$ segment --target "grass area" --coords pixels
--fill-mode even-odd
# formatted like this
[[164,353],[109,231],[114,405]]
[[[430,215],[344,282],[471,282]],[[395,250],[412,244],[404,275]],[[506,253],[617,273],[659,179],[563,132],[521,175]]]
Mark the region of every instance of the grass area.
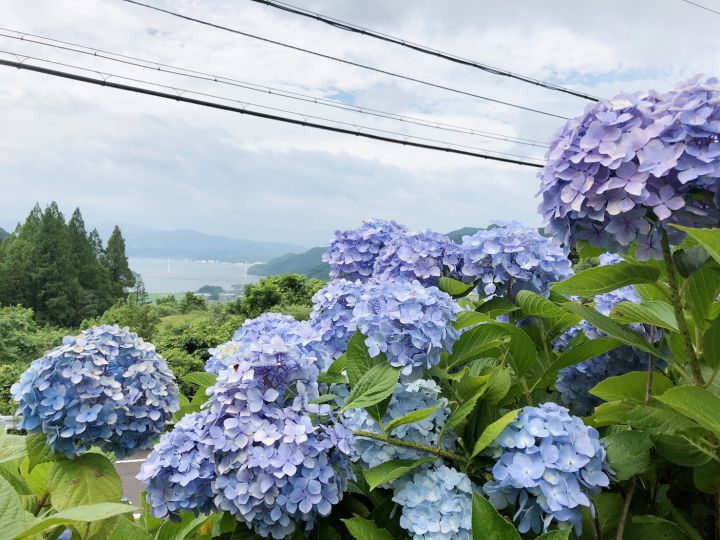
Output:
[[175,325],[193,320],[194,319],[203,318],[207,316],[205,313],[195,311],[193,312],[182,314],[171,315],[161,318],[157,328],[162,331],[167,329]]
[[169,295],[174,295],[177,300],[180,301],[184,295],[184,293],[147,293],[148,299],[151,303],[155,303],[156,300],[160,298],[165,297]]

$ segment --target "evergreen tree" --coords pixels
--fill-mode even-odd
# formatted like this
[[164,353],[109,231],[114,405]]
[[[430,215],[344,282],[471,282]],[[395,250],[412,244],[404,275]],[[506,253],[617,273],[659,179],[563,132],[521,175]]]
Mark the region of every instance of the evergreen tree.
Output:
[[115,226],[106,246],[104,256],[104,261],[109,271],[114,298],[120,298],[124,296],[126,289],[132,288],[135,283],[135,278],[129,266],[125,250],[125,242],[118,226]]

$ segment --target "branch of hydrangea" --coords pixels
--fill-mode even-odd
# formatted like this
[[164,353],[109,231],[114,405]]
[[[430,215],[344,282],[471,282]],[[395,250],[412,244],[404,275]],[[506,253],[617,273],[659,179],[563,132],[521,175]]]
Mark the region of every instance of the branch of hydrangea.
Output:
[[422,451],[461,463],[467,463],[469,458],[468,457],[451,452],[429,446],[402,440],[389,436],[361,430],[354,430],[352,435],[359,437],[369,438],[397,446],[410,448]]
[[37,516],[45,505],[49,496],[49,491],[46,490],[42,495],[38,502],[37,511],[35,515]]
[[692,375],[696,385],[703,386],[705,383],[703,378],[684,314],[680,297],[679,290],[668,237],[666,229],[662,227],[661,243],[665,265],[667,270],[671,296],[671,301],[676,319],[677,324],[683,343],[686,355],[689,361]]
[[627,493],[621,515],[618,524],[618,529],[616,535],[616,540],[623,540],[624,530],[628,515],[631,502],[635,491],[636,485],[636,477],[633,477],[631,481],[630,487]]

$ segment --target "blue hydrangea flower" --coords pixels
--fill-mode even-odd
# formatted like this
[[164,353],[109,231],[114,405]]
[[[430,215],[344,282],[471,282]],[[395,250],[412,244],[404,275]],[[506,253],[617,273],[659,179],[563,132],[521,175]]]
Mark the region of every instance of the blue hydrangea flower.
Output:
[[720,86],[715,78],[703,80],[697,77],[664,94],[655,92],[622,94],[611,100],[590,104],[583,115],[567,122],[552,141],[547,156],[547,164],[540,173],[542,201],[539,208],[547,224],[546,230],[561,240],[569,250],[579,238],[614,252],[623,252],[635,240],[638,244],[637,256],[641,258],[660,258],[659,240],[660,226],[676,237],[681,234],[667,224],[680,224],[693,227],[716,227],[720,216],[717,197],[720,174]]
[[33,432],[44,432],[53,452],[62,453],[70,458],[88,451],[94,445],[121,458],[139,449],[149,448],[179,408],[178,389],[173,376],[164,359],[155,352],[155,347],[124,328],[116,326],[100,326],[83,331],[79,336],[66,336],[61,345],[33,362],[11,389],[13,399],[19,403],[17,415],[21,418],[17,428]]
[[[208,390],[209,399],[192,423],[196,430],[185,433],[191,426],[179,424],[148,459],[149,463],[139,477],[148,483],[148,491],[153,493],[151,505],[154,514],[174,516],[179,509],[200,513],[210,508],[231,513],[263,537],[284,538],[292,534],[298,523],[304,523],[307,530],[312,528],[317,518],[329,514],[333,505],[341,500],[347,480],[352,475],[349,457],[353,434],[330,415],[330,406],[311,403],[318,395],[318,361],[316,353],[293,332],[282,331],[271,335],[263,334],[234,354],[231,363],[220,369],[216,384]],[[196,499],[185,490],[182,482],[195,483],[200,488]],[[211,502],[202,497],[208,481],[212,497]],[[206,458],[212,465],[212,473],[203,468]],[[167,487],[167,482],[180,482],[180,486]]]
[[464,236],[462,246],[463,256],[461,274],[465,281],[479,281],[479,287],[486,296],[505,293],[508,283],[511,283],[513,296],[520,289],[528,289],[544,294],[551,283],[569,277],[572,273],[571,264],[560,247],[534,229],[514,221],[506,223],[498,223],[485,230],[481,230],[470,236]]
[[335,232],[335,237],[321,259],[331,266],[330,275],[334,278],[345,278],[351,281],[359,280],[365,281],[372,275],[376,258],[384,246],[397,235],[406,234],[407,228],[395,222],[377,219],[372,219],[364,222],[358,229]]
[[438,364],[442,351],[450,351],[459,334],[451,325],[460,309],[450,296],[435,287],[424,287],[417,281],[371,281],[366,283],[354,308],[349,330],[361,332],[366,337],[365,342],[372,357],[384,352],[393,366],[402,368],[403,375],[409,375],[414,371],[420,371]]
[[426,286],[438,285],[438,279],[444,275],[456,275],[461,258],[461,249],[459,245],[451,241],[447,236],[429,231],[421,231],[396,236],[386,244],[380,252],[375,262],[373,277],[378,280],[404,279],[411,280],[416,280]]
[[321,342],[331,357],[335,359],[345,352],[349,340],[352,334],[349,329],[353,316],[353,310],[363,290],[363,285],[359,281],[353,282],[342,279],[337,279],[331,281],[314,295],[312,299],[313,305],[310,321],[311,325],[319,332]]
[[429,468],[423,469],[401,478],[395,482],[393,500],[403,508],[400,518],[400,525],[409,532],[413,540],[469,540],[473,537],[471,533],[472,501],[472,485],[470,479],[464,474],[444,465],[438,463]]
[[205,370],[216,375],[220,370],[232,365],[250,348],[259,343],[267,343],[277,336],[285,344],[298,344],[307,349],[311,349],[320,342],[320,336],[308,322],[296,320],[290,316],[274,313],[264,313],[256,318],[247,320],[235,333],[232,340],[209,350],[212,355],[205,364]]
[[214,457],[210,447],[204,443],[204,431],[207,412],[186,414],[169,433],[164,434],[149,456],[143,463],[137,478],[147,484],[147,501],[154,515],[159,518],[176,515],[181,512],[208,513],[215,511],[213,500],[214,494],[211,488],[211,482],[215,478]]
[[582,527],[582,506],[594,511],[590,497],[600,492],[603,487],[609,486],[611,471],[606,461],[606,452],[597,430],[584,424],[580,418],[569,415],[567,409],[553,403],[546,403],[538,407],[525,407],[514,421],[506,427],[493,444],[497,460],[492,469],[493,479],[482,488],[497,510],[512,505],[518,505],[514,520],[519,521],[518,530],[523,533],[533,530],[536,534],[548,529],[554,521],[559,526],[572,523],[579,535]]
[[[432,380],[419,379],[409,383],[400,383],[394,392],[383,420],[385,425],[395,419],[400,418],[416,410],[440,406],[433,414],[419,422],[401,425],[393,431],[392,436],[402,440],[435,447],[450,412],[446,399],[441,397],[441,390],[438,384]],[[424,452],[410,448],[391,445],[375,440],[355,437],[351,455],[353,461],[362,463],[366,467],[370,468],[395,459],[417,459],[424,456]],[[344,412],[344,424],[350,429],[379,433],[379,427],[364,409],[352,409]],[[442,448],[453,451],[457,437],[454,432],[448,431],[443,435]]]

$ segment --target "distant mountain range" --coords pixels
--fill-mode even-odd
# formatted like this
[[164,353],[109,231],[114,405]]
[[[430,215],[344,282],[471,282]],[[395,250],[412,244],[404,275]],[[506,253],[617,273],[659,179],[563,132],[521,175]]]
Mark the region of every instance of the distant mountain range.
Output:
[[[126,224],[120,226],[126,245],[126,253],[131,257],[186,258],[194,260],[215,260],[225,262],[264,262],[289,253],[299,253],[305,251],[305,247],[289,243],[256,241],[244,239],[229,238],[224,236],[207,234],[192,230],[166,230],[146,229]],[[99,231],[104,239],[108,238],[112,230],[111,226],[99,227]]]
[[[271,260],[263,264],[254,265],[248,269],[248,273],[260,276],[271,276],[288,273],[302,274],[324,280],[329,279],[329,266],[321,260],[322,253],[325,251],[326,247],[316,247],[301,253],[289,253]],[[465,227],[446,234],[451,240],[457,243],[461,242],[463,236],[475,234],[480,228]]]

